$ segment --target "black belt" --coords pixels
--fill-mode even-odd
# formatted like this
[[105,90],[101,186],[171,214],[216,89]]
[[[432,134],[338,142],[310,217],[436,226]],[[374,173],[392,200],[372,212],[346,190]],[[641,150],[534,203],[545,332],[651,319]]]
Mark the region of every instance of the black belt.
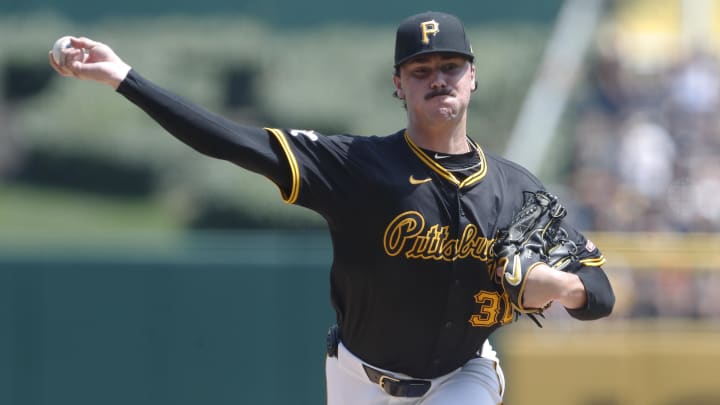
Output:
[[421,397],[427,393],[431,386],[431,381],[427,380],[407,379],[398,379],[373,368],[363,364],[363,367],[370,381],[379,385],[389,395],[397,397]]
[[[364,364],[362,365],[370,381],[379,385],[387,394],[397,397],[421,397],[427,393],[431,386],[431,381],[427,380],[408,379],[406,380],[396,378]],[[328,332],[327,339],[327,355],[330,357],[337,357],[337,353],[339,342],[339,330],[337,325],[332,325]]]

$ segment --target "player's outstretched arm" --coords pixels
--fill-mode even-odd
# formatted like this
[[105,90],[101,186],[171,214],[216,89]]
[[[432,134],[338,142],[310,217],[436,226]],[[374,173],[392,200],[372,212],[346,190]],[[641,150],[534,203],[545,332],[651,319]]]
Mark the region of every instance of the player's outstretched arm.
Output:
[[58,62],[54,60],[53,53],[49,52],[50,65],[61,75],[107,84],[144,111],[170,133],[178,139],[199,152],[212,157],[230,161],[249,170],[259,173],[270,179],[283,190],[289,190],[292,178],[284,152],[280,144],[263,128],[239,124],[207,110],[145,79],[125,62],[107,45],[84,37],[77,38],[71,37],[71,47],[63,48]]
[[71,47],[61,50],[62,56],[59,62],[54,59],[52,50],[48,53],[50,64],[60,75],[99,82],[111,86],[116,90],[131,69],[110,47],[102,43],[83,37],[70,37]]

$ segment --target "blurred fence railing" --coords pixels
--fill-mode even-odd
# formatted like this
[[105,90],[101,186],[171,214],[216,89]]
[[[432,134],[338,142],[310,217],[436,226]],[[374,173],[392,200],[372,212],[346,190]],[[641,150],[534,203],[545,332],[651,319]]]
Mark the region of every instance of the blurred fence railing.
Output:
[[197,236],[159,241],[148,238],[107,237],[83,242],[76,240],[55,241],[50,247],[28,241],[3,244],[0,266],[0,403],[17,405],[64,404],[172,405],[197,404],[323,404],[325,332],[333,319],[328,293],[329,245],[326,233],[289,233],[255,232],[246,234]]
[[720,271],[720,234],[710,233],[642,233],[597,233],[589,235],[593,241],[603,252],[608,260],[608,265],[615,266],[619,264],[637,271],[652,271],[661,270],[684,271]]

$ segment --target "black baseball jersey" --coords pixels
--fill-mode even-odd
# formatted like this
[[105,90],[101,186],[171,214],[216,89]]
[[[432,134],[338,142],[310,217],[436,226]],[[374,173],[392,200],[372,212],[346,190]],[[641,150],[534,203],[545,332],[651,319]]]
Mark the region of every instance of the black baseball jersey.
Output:
[[[473,171],[462,176],[445,168],[430,152],[418,148],[404,130],[388,136],[323,135],[307,130],[248,128],[207,112],[153,85],[132,71],[117,90],[146,111],[176,137],[205,154],[225,159],[266,176],[279,187],[284,201],[313,209],[327,220],[333,244],[333,262],[330,277],[332,303],[336,311],[342,340],[348,349],[362,359],[375,366],[421,378],[434,378],[456,369],[475,355],[492,331],[513,321],[513,311],[501,286],[495,281],[488,267],[492,239],[498,229],[506,226],[523,202],[523,192],[544,189],[540,181],[521,166],[486,152],[472,142],[479,163]],[[597,248],[567,223],[562,225],[579,246],[586,246],[579,263],[573,270],[585,284],[588,298],[586,307],[568,312],[577,319],[594,319],[610,313],[615,297],[601,266],[605,260]]]

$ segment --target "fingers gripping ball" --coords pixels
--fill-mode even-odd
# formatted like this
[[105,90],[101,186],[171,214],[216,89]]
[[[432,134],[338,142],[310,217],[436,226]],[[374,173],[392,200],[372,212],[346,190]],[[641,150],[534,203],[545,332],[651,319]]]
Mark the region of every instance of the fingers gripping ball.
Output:
[[[558,201],[556,197],[543,191],[525,193],[525,198],[523,206],[514,216],[509,226],[499,231],[496,235],[493,247],[494,269],[515,310],[521,313],[541,313],[546,308],[528,308],[523,305],[523,295],[527,279],[532,270],[542,263],[548,263],[550,252],[557,250],[555,245],[561,220],[566,214],[566,210]],[[556,252],[557,260],[560,261],[560,252]]]
[[65,50],[73,49],[70,36],[64,36],[56,40],[52,48],[52,52],[53,58],[58,65],[67,65],[71,63],[75,60],[82,60],[84,54],[84,50],[79,49],[75,52],[62,52]]

